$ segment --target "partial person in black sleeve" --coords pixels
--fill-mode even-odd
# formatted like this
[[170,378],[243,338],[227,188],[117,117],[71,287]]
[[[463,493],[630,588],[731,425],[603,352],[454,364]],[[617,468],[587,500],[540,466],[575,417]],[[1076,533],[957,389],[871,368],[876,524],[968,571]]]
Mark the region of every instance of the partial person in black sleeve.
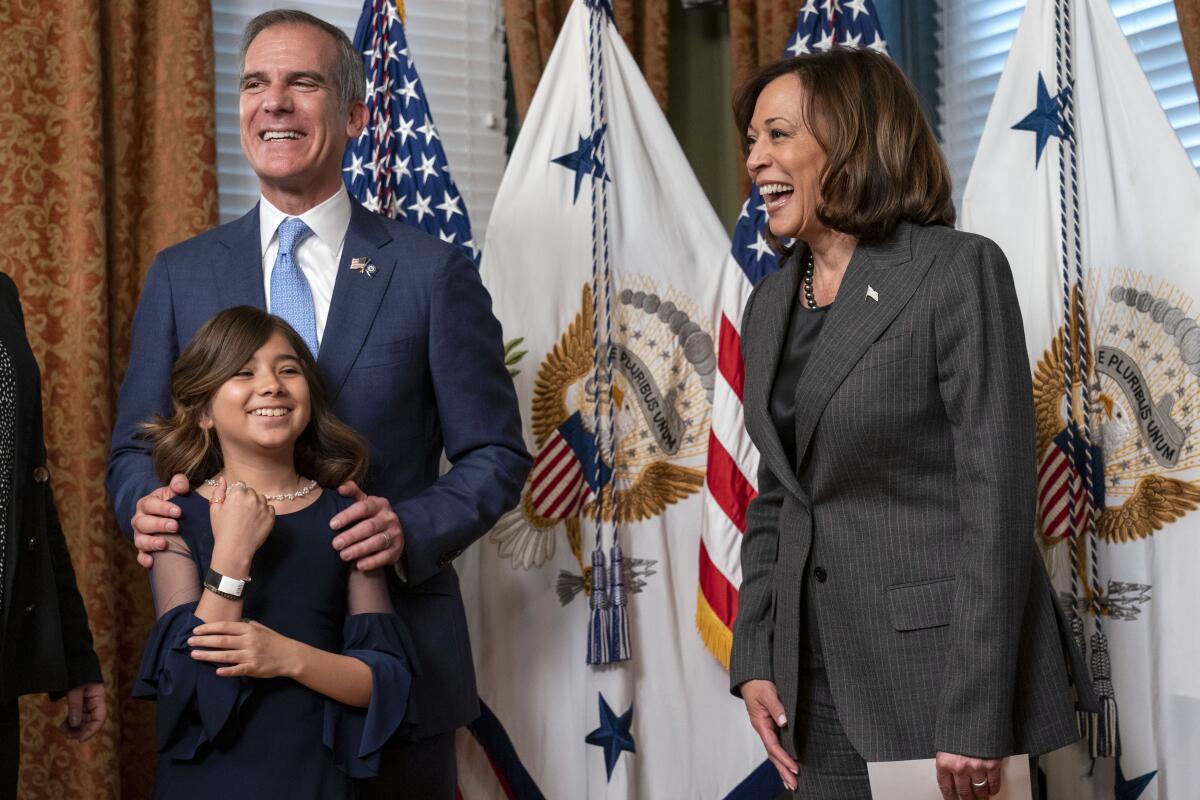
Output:
[[62,729],[67,736],[83,742],[97,732],[106,718],[105,693],[89,627],[53,499],[44,445],[39,370],[25,334],[24,319],[16,286],[6,274],[0,272],[0,798],[15,798],[19,757],[18,696],[45,692],[55,699],[67,696],[68,710]]

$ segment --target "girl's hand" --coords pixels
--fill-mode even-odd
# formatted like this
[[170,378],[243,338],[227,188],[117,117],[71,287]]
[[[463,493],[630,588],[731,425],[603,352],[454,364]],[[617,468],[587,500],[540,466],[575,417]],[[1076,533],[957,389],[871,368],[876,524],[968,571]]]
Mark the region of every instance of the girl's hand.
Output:
[[217,481],[210,504],[210,518],[214,541],[214,549],[246,557],[252,557],[267,539],[275,523],[275,511],[265,498],[239,481],[229,486],[222,475]]
[[299,653],[302,644],[256,622],[211,622],[197,626],[188,641],[193,659],[222,665],[217,668],[216,675],[228,677],[239,676],[260,678],[295,677],[300,662]]

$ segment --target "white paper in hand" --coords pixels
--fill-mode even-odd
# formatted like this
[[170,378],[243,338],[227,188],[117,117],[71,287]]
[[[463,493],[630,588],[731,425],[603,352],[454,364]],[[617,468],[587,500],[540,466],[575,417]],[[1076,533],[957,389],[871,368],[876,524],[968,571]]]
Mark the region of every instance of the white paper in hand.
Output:
[[[935,760],[931,758],[905,761],[869,762],[867,766],[873,800],[942,800],[942,795],[937,783]],[[1003,760],[1001,767],[1001,790],[990,800],[1032,800],[1031,781],[1028,755],[1014,755]]]

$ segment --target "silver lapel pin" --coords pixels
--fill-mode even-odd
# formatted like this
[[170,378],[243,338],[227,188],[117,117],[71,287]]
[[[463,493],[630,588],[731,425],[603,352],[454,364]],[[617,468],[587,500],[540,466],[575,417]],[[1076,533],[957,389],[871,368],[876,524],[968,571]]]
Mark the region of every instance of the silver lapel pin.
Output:
[[866,296],[877,303],[879,300],[879,295],[877,291],[872,287],[869,284],[866,291]]
[[375,266],[368,257],[359,257],[351,259],[350,269],[354,271],[358,271],[369,277],[373,277],[377,271]]

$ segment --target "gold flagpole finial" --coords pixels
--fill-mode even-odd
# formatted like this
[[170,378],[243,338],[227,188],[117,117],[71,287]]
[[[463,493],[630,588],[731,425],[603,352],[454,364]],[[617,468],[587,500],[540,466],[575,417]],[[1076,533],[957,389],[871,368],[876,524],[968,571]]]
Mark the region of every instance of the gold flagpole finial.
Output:
[[406,23],[406,14],[404,0],[395,0],[396,7],[401,21],[402,23]]

